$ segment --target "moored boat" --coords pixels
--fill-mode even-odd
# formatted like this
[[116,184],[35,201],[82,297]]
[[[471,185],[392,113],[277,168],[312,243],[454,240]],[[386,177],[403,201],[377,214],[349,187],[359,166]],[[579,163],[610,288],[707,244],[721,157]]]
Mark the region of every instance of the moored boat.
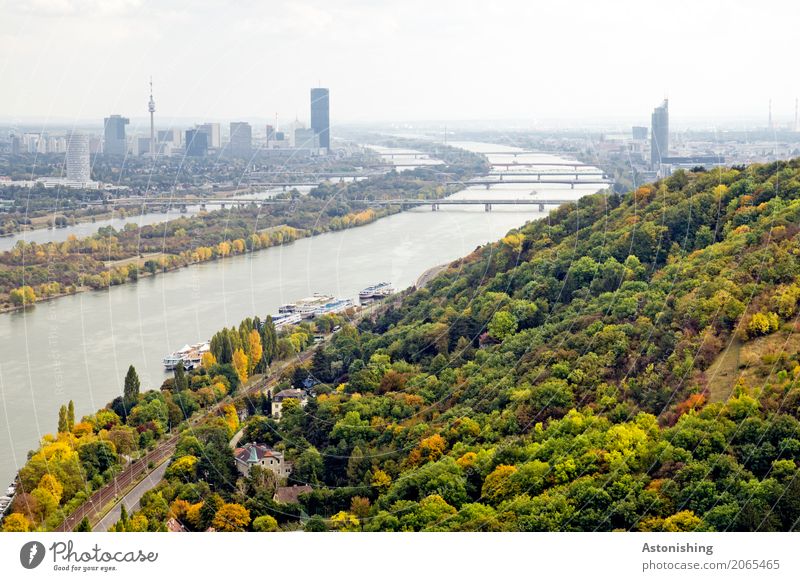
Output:
[[391,283],[387,282],[382,282],[369,286],[359,292],[359,300],[379,299],[389,296],[395,292]]

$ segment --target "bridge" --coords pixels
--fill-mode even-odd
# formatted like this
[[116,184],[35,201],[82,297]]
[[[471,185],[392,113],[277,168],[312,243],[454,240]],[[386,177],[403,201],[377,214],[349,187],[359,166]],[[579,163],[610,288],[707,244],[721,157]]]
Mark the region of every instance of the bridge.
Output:
[[510,171],[489,172],[488,176],[498,176],[501,180],[508,176],[516,177],[535,176],[539,177],[543,176],[547,177],[552,176],[575,176],[575,179],[579,179],[580,176],[602,176],[603,178],[610,179],[602,170],[593,170],[589,171],[522,171],[518,172]]
[[465,182],[449,181],[445,183],[448,185],[455,185],[472,186],[481,185],[489,189],[494,185],[511,184],[539,184],[562,185],[570,185],[571,189],[575,189],[575,185],[612,185],[613,181],[605,178],[577,179],[542,179],[539,174],[536,179],[532,178],[517,178],[503,179],[503,176],[499,179],[473,179]]
[[577,202],[577,199],[568,199],[564,198],[556,199],[533,199],[529,198],[517,199],[460,199],[447,198],[443,199],[432,199],[428,200],[410,199],[378,200],[354,200],[352,201],[374,206],[387,206],[398,205],[402,208],[418,206],[425,206],[430,205],[432,211],[437,211],[443,206],[483,205],[486,212],[493,210],[491,206],[498,205],[503,205],[526,206],[533,205],[538,206],[539,211],[544,211],[545,206],[559,206],[563,204]]
[[581,167],[594,167],[584,163],[576,161],[574,162],[521,162],[516,161],[512,162],[490,162],[490,165],[497,167],[570,167],[576,170]]

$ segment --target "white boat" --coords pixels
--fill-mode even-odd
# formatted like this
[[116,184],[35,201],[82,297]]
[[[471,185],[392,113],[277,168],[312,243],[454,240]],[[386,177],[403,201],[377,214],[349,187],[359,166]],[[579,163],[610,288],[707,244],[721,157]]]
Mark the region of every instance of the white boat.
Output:
[[294,312],[299,314],[302,318],[309,319],[314,317],[318,309],[335,300],[333,296],[316,293],[313,296],[304,298],[294,303],[295,310]]
[[319,316],[327,314],[335,314],[346,311],[348,309],[353,307],[354,303],[352,299],[335,299],[317,308],[314,312],[314,316]]
[[388,297],[395,292],[391,283],[387,282],[381,282],[363,289],[359,294],[359,299],[363,300],[368,299],[378,299]]
[[298,313],[294,312],[280,312],[276,315],[272,316],[272,320],[276,330],[278,330],[287,326],[299,324],[302,320],[302,316]]
[[190,370],[200,366],[203,354],[210,351],[210,346],[208,341],[191,345],[186,345],[177,351],[163,358],[163,363],[166,370],[171,371],[175,369],[179,362],[183,362],[184,369]]

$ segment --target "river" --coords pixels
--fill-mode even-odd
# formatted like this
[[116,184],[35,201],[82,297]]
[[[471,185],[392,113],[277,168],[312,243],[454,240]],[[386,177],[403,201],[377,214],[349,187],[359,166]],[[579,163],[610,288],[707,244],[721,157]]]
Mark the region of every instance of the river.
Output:
[[[27,450],[34,448],[42,435],[55,431],[59,406],[71,399],[75,401],[76,417],[91,413],[121,393],[124,375],[130,363],[136,366],[144,389],[158,388],[166,376],[160,361],[164,355],[185,344],[209,338],[217,330],[256,314],[262,317],[277,310],[278,306],[320,291],[354,299],[361,288],[386,279],[400,289],[410,286],[427,269],[471,253],[477,246],[500,238],[510,229],[542,216],[537,206],[497,206],[489,213],[481,206],[443,207],[436,213],[425,206],[381,219],[365,226],[299,240],[291,244],[195,266],[101,291],[87,292],[41,303],[28,310],[0,314],[0,487],[5,487],[26,460]],[[597,186],[523,185],[508,184],[487,190],[483,187],[468,188],[454,195],[459,198],[530,197],[533,189],[543,197],[576,198],[596,190]],[[466,143],[456,145],[475,151],[513,151],[498,145]],[[557,157],[542,155],[519,155],[517,161],[560,161]]]

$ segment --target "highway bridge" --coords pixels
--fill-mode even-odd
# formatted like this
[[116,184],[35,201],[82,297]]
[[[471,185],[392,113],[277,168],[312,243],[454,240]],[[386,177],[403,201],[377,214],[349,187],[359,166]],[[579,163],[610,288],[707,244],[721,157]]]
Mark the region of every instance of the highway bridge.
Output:
[[520,199],[461,199],[448,198],[444,199],[423,200],[415,199],[375,200],[354,200],[368,205],[377,206],[387,206],[398,205],[403,208],[410,207],[431,205],[431,211],[438,211],[441,206],[450,206],[483,205],[486,211],[491,211],[493,206],[498,205],[529,206],[538,206],[539,211],[544,211],[545,206],[559,206],[566,203],[573,203],[578,201],[575,199],[557,198],[543,199],[524,198]]
[[604,177],[600,178],[580,179],[544,179],[539,175],[535,178],[531,177],[525,178],[509,178],[491,179],[473,179],[465,182],[449,181],[445,183],[448,185],[479,186],[485,186],[488,190],[492,185],[515,184],[539,184],[562,185],[570,185],[571,189],[575,189],[575,185],[599,185],[608,186],[613,184],[613,181]]
[[490,166],[499,167],[570,167],[577,171],[578,168],[585,167],[594,167],[578,161],[572,162],[535,162],[515,161],[513,162],[490,162]]

